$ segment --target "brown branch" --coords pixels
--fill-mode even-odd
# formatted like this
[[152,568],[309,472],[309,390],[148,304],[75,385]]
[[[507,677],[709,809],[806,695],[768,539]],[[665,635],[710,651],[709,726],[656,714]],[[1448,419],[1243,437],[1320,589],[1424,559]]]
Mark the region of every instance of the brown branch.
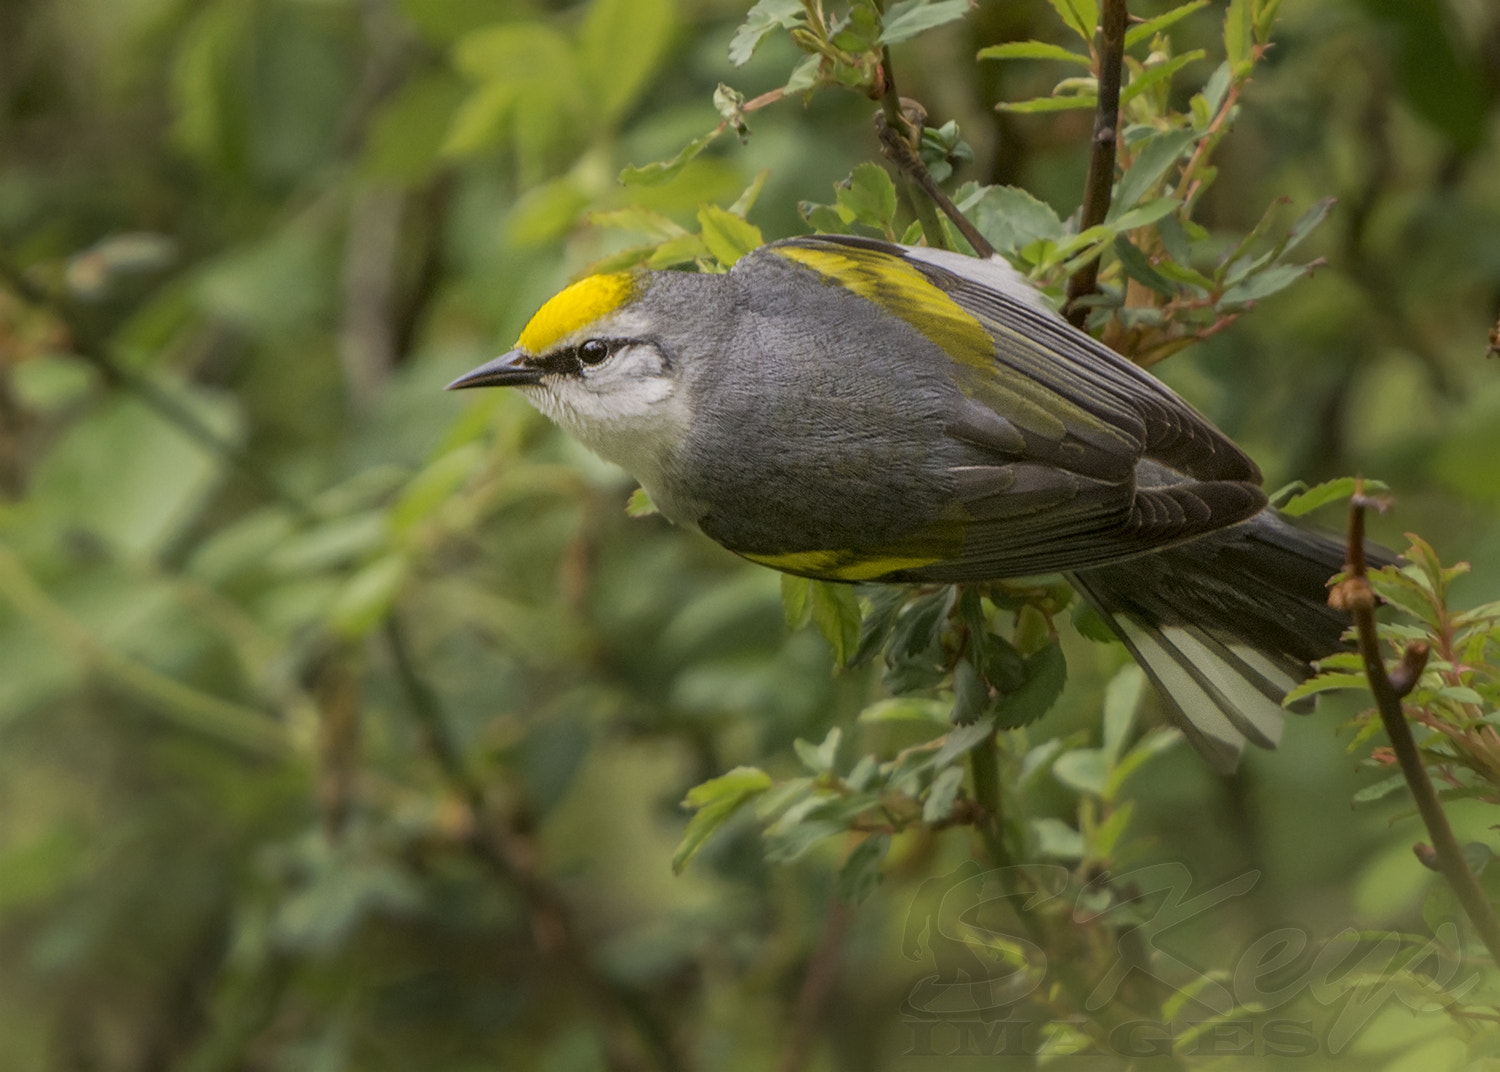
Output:
[[672,1071],[684,1065],[671,1046],[667,1031],[648,1017],[631,996],[596,968],[573,922],[572,909],[561,892],[541,874],[540,854],[534,838],[518,816],[497,817],[487,803],[483,786],[469,770],[451,732],[439,700],[415,666],[402,623],[394,615],[386,621],[385,637],[397,678],[428,749],[449,789],[463,800],[475,820],[467,846],[479,860],[516,889],[528,907],[534,946],[564,972],[592,1010],[604,1048],[607,1067],[617,1072],[643,1072],[651,1067]]
[[1414,687],[1427,657],[1426,645],[1410,644],[1394,676],[1387,673],[1381,653],[1375,614],[1376,599],[1369,583],[1364,547],[1365,508],[1373,503],[1359,487],[1351,501],[1348,531],[1348,577],[1330,595],[1330,604],[1348,611],[1355,621],[1360,652],[1372,694],[1394,754],[1432,841],[1432,848],[1418,850],[1418,858],[1443,874],[1496,964],[1500,962],[1500,924],[1464,856],[1431,781],[1401,705],[1402,690]]
[[[1097,104],[1091,151],[1079,227],[1081,232],[1104,223],[1110,208],[1118,139],[1120,90],[1123,74],[1124,39],[1128,15],[1126,0],[1104,0],[1101,13]],[[1090,309],[1079,300],[1098,291],[1098,260],[1096,256],[1079,268],[1069,279],[1065,309],[1068,320],[1076,327],[1083,328]]]
[[824,1019],[827,1003],[837,976],[840,953],[852,914],[851,906],[835,898],[830,908],[819,943],[808,964],[794,1009],[790,1038],[782,1054],[779,1072],[799,1072],[807,1065],[815,1033]]

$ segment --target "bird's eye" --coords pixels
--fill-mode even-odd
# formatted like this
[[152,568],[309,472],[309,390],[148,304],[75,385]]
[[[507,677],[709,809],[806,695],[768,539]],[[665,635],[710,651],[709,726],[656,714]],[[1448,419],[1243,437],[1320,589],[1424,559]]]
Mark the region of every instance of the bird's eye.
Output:
[[605,342],[598,339],[588,339],[578,346],[578,357],[585,365],[597,365],[610,355],[610,346]]

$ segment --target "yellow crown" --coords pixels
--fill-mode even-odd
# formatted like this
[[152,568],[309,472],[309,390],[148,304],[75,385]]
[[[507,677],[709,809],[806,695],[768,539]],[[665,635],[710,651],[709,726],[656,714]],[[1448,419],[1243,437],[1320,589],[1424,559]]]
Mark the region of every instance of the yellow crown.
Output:
[[543,354],[561,339],[618,308],[633,295],[638,278],[628,271],[591,276],[572,284],[547,301],[532,318],[520,335],[517,345],[530,354]]

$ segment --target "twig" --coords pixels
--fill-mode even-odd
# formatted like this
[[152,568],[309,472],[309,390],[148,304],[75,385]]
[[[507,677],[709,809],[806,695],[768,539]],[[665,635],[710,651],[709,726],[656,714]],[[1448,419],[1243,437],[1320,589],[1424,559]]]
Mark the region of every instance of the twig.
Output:
[[790,1038],[782,1054],[779,1072],[799,1072],[807,1065],[815,1033],[824,1018],[827,1002],[837,975],[840,953],[852,914],[851,906],[835,898],[827,916],[819,943],[808,964],[795,1006]]
[[[1402,691],[1387,673],[1381,653],[1375,614],[1375,597],[1368,580],[1364,543],[1365,508],[1372,503],[1359,486],[1351,502],[1348,530],[1348,578],[1334,590],[1329,603],[1348,611],[1354,619],[1366,674],[1386,733],[1433,844],[1430,852],[1419,852],[1419,859],[1442,872],[1494,961],[1500,964],[1500,925],[1475,876],[1467,864],[1430,779],[1401,706]],[[1405,691],[1415,685],[1427,656],[1426,645],[1410,644],[1395,677]]]
[[566,972],[594,1012],[609,1068],[618,1072],[643,1072],[647,1068],[680,1069],[683,1063],[671,1047],[668,1032],[649,1018],[649,1014],[595,967],[573,924],[571,909],[562,893],[542,876],[537,846],[527,829],[509,817],[498,821],[486,804],[483,786],[468,768],[449,727],[439,699],[417,670],[401,621],[394,614],[386,621],[385,636],[397,677],[428,748],[449,788],[465,802],[475,819],[475,832],[467,843],[478,859],[519,890],[530,912],[533,941],[542,954],[550,958]]
[[[1128,16],[1126,0],[1104,0],[1101,13],[1097,104],[1089,165],[1079,227],[1081,232],[1104,223],[1110,207],[1117,148],[1125,30]],[[1096,256],[1079,268],[1069,279],[1065,309],[1068,320],[1076,327],[1083,328],[1090,309],[1079,300],[1097,292],[1099,263]]]
[[241,447],[222,436],[155,383],[115,361],[107,346],[68,299],[51,293],[31,280],[21,269],[4,257],[0,257],[0,280],[27,304],[50,313],[58,318],[68,333],[73,354],[100,372],[107,382],[131,394],[190,439],[254,482],[274,498],[304,517],[309,513],[307,505],[285,489]]

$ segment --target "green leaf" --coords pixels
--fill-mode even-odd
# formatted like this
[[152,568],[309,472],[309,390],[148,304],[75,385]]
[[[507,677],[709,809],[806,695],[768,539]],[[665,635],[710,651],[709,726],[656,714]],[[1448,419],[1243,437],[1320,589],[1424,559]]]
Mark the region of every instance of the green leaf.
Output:
[[820,744],[815,746],[803,739],[797,738],[793,742],[796,753],[805,766],[815,774],[831,773],[834,768],[843,731],[838,727],[832,727]]
[[689,821],[685,833],[673,856],[672,865],[674,872],[679,874],[713,834],[745,805],[770,788],[772,784],[770,776],[756,768],[742,766],[692,788],[682,803],[697,812]]
[[1301,699],[1327,691],[1351,689],[1360,690],[1368,690],[1368,681],[1363,673],[1334,672],[1320,674],[1301,683],[1291,690],[1283,700],[1282,707],[1288,707]]
[[1020,102],[1003,102],[996,105],[997,110],[1021,114],[1049,113],[1067,110],[1090,109],[1097,107],[1097,94],[1078,94],[1076,95],[1042,97]]
[[408,564],[405,554],[390,554],[381,557],[357,571],[342,587],[329,612],[329,625],[339,635],[349,638],[362,637],[383,622],[407,578]]
[[884,168],[874,163],[866,162],[856,166],[846,181],[836,184],[836,201],[846,219],[890,233],[897,206],[895,185]]
[[661,269],[705,259],[711,255],[702,237],[696,234],[685,234],[660,243],[646,260],[646,266],[651,269]]
[[[612,122],[620,117],[635,100],[658,65],[671,35],[674,16],[674,0],[594,0],[583,23],[580,40],[581,64],[577,70],[592,82],[592,100],[604,122]],[[556,77],[570,77],[563,72],[557,72]]]
[[1052,858],[1070,860],[1082,859],[1086,851],[1081,833],[1058,818],[1045,817],[1031,820],[1029,825],[1040,855]]
[[1284,264],[1270,266],[1225,290],[1220,299],[1219,307],[1249,303],[1261,300],[1285,289],[1314,270],[1314,265],[1289,265]]
[[679,175],[687,165],[718,137],[721,131],[717,129],[691,141],[672,158],[639,166],[627,166],[620,172],[619,181],[625,186],[651,186],[662,185]]
[[1166,216],[1170,215],[1180,207],[1181,203],[1178,199],[1171,197],[1161,197],[1138,205],[1109,219],[1104,226],[1108,229],[1117,232],[1127,231],[1152,224]]
[[1121,234],[1117,236],[1114,242],[1114,250],[1126,275],[1158,293],[1171,297],[1178,293],[1178,287],[1155,270],[1144,253],[1130,241],[1126,235]]
[[951,817],[965,776],[963,766],[950,766],[940,772],[934,780],[924,802],[922,816],[924,822],[931,824],[945,821]]
[[1125,36],[1125,46],[1127,50],[1144,41],[1148,41],[1178,21],[1207,5],[1208,0],[1191,0],[1191,2],[1180,6],[1128,29]]
[[880,867],[890,847],[890,836],[883,834],[873,834],[859,843],[849,855],[840,869],[836,883],[837,896],[844,904],[858,904],[865,900],[881,881]]
[[845,667],[858,648],[861,631],[861,612],[853,589],[848,585],[811,580],[811,611],[812,619],[833,650],[834,664]]
[[1039,240],[1056,241],[1064,234],[1063,223],[1053,208],[1026,191],[1013,186],[986,186],[960,190],[959,206],[986,238],[1002,253],[1014,253]]
[[[1330,503],[1350,498],[1355,492],[1360,480],[1353,477],[1343,477],[1321,483],[1309,488],[1277,507],[1282,514],[1292,517],[1299,517]],[[1363,481],[1365,493],[1376,494],[1387,492],[1390,488],[1381,481],[1367,479]]]
[[1127,86],[1122,89],[1119,103],[1122,109],[1135,98],[1151,87],[1169,79],[1178,71],[1187,65],[1206,57],[1204,50],[1195,50],[1146,67],[1132,78]]
[[1055,641],[1027,658],[1027,680],[1019,689],[1001,698],[996,709],[996,724],[1001,728],[1019,728],[1033,723],[1047,712],[1060,695],[1066,682],[1066,661],[1060,645]]
[[981,60],[992,59],[1031,59],[1060,61],[1080,65],[1086,68],[1091,68],[1091,61],[1088,55],[1075,52],[1058,45],[1040,41],[1028,40],[1029,41],[1009,42],[984,48],[979,51],[976,58]]
[[1225,16],[1223,39],[1227,60],[1233,72],[1239,76],[1251,61],[1251,46],[1253,39],[1252,12],[1249,0],[1230,0]]
[[1112,766],[1121,754],[1125,742],[1134,726],[1146,680],[1142,669],[1134,663],[1129,663],[1118,671],[1106,687],[1102,731],[1102,751],[1108,763]]
[[1179,130],[1156,135],[1142,148],[1138,150],[1130,166],[1119,181],[1109,214],[1113,216],[1134,206],[1154,189],[1167,171],[1198,138],[1193,131]]
[[949,721],[958,726],[971,725],[980,718],[989,704],[990,696],[988,688],[969,660],[963,657],[955,666],[952,677],[953,681],[954,703]]
[[957,728],[951,731],[933,759],[933,765],[939,768],[951,763],[955,759],[967,753],[977,746],[989,741],[995,733],[994,718],[986,718],[974,724]]
[[764,240],[758,227],[714,205],[703,205],[696,214],[701,227],[703,241],[717,261],[726,267],[732,266],[740,257],[763,244]]
[[883,19],[883,28],[877,43],[888,46],[910,39],[929,29],[963,18],[969,9],[969,0],[901,0],[888,8]]
[[945,726],[949,725],[950,706],[936,699],[919,697],[893,697],[871,704],[859,713],[858,721],[862,723],[902,722],[908,721]]
[[642,518],[655,515],[659,512],[646,489],[638,487],[632,492],[627,501],[625,512],[628,517],[635,518]]
[[1364,787],[1353,794],[1352,799],[1353,803],[1366,803],[1381,799],[1405,786],[1405,777],[1401,774],[1396,774]]
[[1054,777],[1064,785],[1082,794],[1095,797],[1102,797],[1109,772],[1109,765],[1103,752],[1098,749],[1079,749],[1063,753],[1054,763],[1052,769]]
[[637,205],[613,210],[588,212],[584,218],[589,224],[597,227],[621,230],[637,233],[657,242],[681,236],[688,232],[675,221],[661,213]]
[[1065,24],[1087,43],[1092,43],[1099,20],[1096,0],[1049,0]]
[[809,579],[789,574],[782,574],[780,578],[782,600],[787,626],[792,629],[799,629],[811,619],[811,587],[812,583]]
[[729,59],[735,67],[743,66],[751,57],[763,39],[777,28],[790,29],[804,24],[804,7],[801,0],[758,0],[734,34],[729,47]]

